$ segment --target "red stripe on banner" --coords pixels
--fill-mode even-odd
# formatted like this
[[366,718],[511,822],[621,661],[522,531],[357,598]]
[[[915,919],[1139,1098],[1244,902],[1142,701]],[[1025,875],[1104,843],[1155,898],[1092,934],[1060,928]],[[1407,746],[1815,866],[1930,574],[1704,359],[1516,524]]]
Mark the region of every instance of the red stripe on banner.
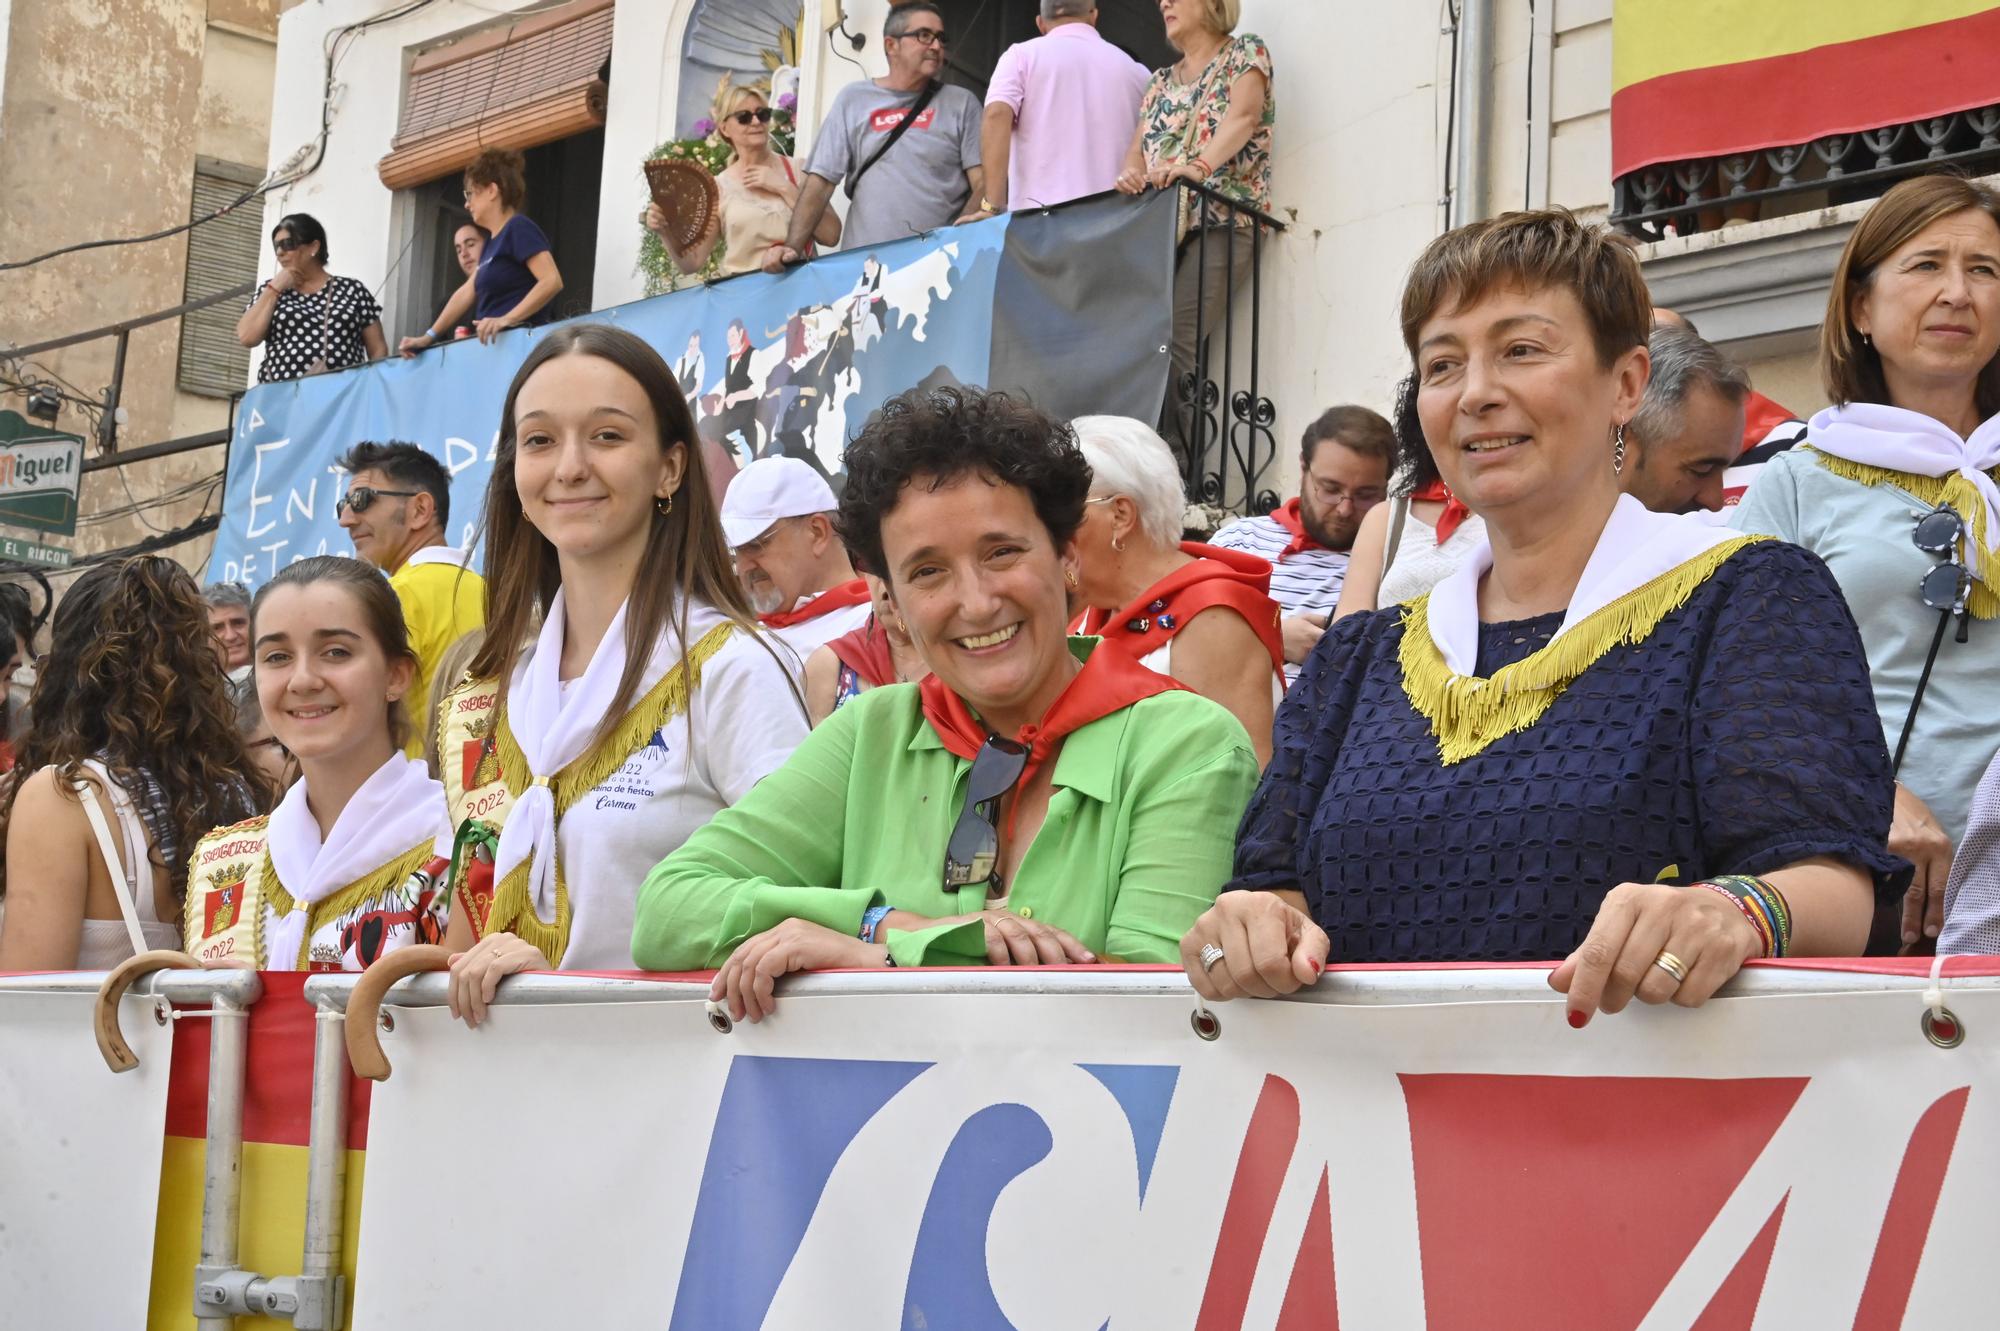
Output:
[[1323,1167],[1322,1176],[1274,1331],[1340,1331],[1330,1217],[1329,1171]]
[[1618,177],[1656,163],[1747,152],[1952,113],[2000,101],[2000,7],[1968,16],[1784,55],[1684,71],[1649,79],[1614,92],[1612,99],[1613,175]]
[[1545,1331],[1552,1327],[1637,1327],[1791,1110],[1807,1078],[1730,1079],[1407,1074],[1400,1076],[1409,1113],[1428,1331]]
[[[249,1009],[243,1137],[246,1142],[299,1146],[309,1145],[315,1011],[302,995],[307,972],[263,972],[263,996]],[[210,1045],[206,1019],[186,1018],[176,1040],[169,1083],[165,1132],[171,1136],[205,1138]],[[365,1150],[372,1083],[355,1077],[349,1084],[348,1148]]]
[[1298,1138],[1301,1107],[1296,1089],[1282,1078],[1267,1074],[1249,1124],[1228,1198],[1195,1331],[1241,1331],[1252,1284],[1277,1199]]
[[1912,1133],[1886,1213],[1854,1325],[1854,1331],[1895,1331],[1903,1326],[1904,1315],[1971,1088],[1965,1087],[1942,1096],[1927,1110]]
[[1752,1331],[1766,1276],[1789,1196],[1787,1192],[1703,1312],[1688,1331]]

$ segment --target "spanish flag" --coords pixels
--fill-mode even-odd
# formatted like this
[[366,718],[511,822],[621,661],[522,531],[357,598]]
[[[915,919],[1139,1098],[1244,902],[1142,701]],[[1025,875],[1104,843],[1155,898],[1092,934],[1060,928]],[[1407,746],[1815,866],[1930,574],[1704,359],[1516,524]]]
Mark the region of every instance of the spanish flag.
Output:
[[[296,1274],[300,1269],[304,1239],[315,1012],[302,996],[306,972],[265,972],[263,996],[249,1011],[241,1175],[242,1183],[238,1265],[266,1276]],[[148,1325],[151,1331],[181,1331],[192,1323],[194,1270],[200,1258],[209,1059],[206,1022],[190,1020],[176,1034],[169,1086]],[[350,1085],[343,1255],[348,1285],[347,1324],[351,1325],[353,1281],[370,1083],[357,1079]],[[289,1320],[241,1317],[235,1326],[285,1331]]]
[[1617,0],[1613,28],[1612,154],[1614,178],[1660,163],[1738,154],[1945,115],[2000,102],[2000,6],[1985,0]]

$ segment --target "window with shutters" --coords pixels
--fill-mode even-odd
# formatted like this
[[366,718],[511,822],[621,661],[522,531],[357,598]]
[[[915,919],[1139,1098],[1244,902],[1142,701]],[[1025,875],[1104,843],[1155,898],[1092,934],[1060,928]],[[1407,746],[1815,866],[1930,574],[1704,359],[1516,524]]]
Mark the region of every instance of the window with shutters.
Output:
[[[239,302],[224,301],[182,316],[177,380],[181,391],[208,396],[230,396],[244,391],[249,379],[249,350],[239,343],[235,330],[242,308]],[[192,301],[255,279],[259,263],[263,210],[254,203],[196,227],[189,233],[184,300]],[[199,157],[193,182],[191,218],[204,218],[235,201],[262,179],[256,168]]]
[[606,118],[615,0],[574,0],[566,4],[459,38],[415,57],[410,67],[399,126],[389,153],[377,165],[381,180],[389,189],[407,189],[459,172],[485,147],[528,149],[602,128]]

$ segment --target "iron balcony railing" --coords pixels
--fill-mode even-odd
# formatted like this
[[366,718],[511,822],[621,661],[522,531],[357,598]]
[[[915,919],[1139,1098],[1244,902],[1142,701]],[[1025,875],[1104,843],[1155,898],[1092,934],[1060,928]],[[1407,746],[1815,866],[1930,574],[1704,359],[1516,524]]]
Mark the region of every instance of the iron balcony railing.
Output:
[[[1273,432],[1277,412],[1261,378],[1262,268],[1267,232],[1283,232],[1284,222],[1199,184],[1183,183],[1191,226],[1181,262],[1196,266],[1195,365],[1169,384],[1169,395],[1186,425],[1183,479],[1188,501],[1255,515],[1271,512],[1282,501],[1264,481],[1279,453]],[[1248,264],[1239,264],[1234,245],[1209,246],[1196,242],[1201,233],[1240,226],[1251,236]],[[1219,310],[1206,301],[1210,263],[1220,260],[1225,271]]]
[[1898,181],[1916,175],[1947,171],[1975,175],[2000,169],[2000,103],[1943,116],[1820,138],[1758,151],[1653,165],[1615,179],[1610,220],[1642,241],[1715,229],[1730,220],[1757,220],[1879,196]]

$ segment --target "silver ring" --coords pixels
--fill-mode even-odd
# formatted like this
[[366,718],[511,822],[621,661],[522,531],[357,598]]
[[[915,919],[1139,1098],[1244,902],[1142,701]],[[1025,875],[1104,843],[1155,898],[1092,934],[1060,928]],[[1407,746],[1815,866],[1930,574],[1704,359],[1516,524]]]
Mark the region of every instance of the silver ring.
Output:
[[1204,973],[1210,971],[1216,963],[1223,959],[1224,953],[1221,947],[1213,943],[1207,943],[1200,949],[1199,958]]

